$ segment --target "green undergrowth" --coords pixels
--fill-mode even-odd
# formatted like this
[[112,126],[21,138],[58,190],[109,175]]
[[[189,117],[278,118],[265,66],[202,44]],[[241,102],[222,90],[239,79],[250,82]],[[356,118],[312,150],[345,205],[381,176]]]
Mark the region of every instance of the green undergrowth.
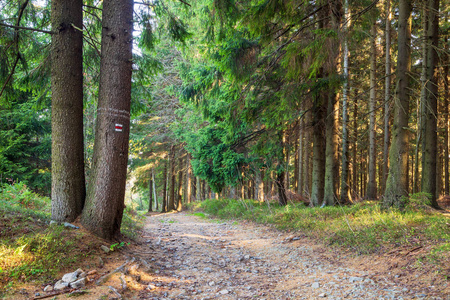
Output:
[[377,202],[363,202],[348,206],[343,206],[316,208],[306,207],[300,203],[283,206],[258,202],[250,200],[212,199],[193,204],[191,208],[194,211],[200,211],[213,216],[225,219],[243,219],[265,224],[271,224],[282,230],[298,231],[310,237],[319,239],[329,245],[338,245],[354,251],[360,254],[368,254],[378,252],[382,253],[396,247],[432,245],[431,252],[435,260],[448,258],[448,251],[450,247],[450,232],[449,219],[437,212],[430,209],[423,209],[413,205],[407,207],[404,211],[394,210],[382,210]]
[[[51,202],[49,198],[38,195],[29,190],[24,184],[17,183],[15,184],[2,186],[0,192],[0,297],[13,291],[19,285],[23,283],[34,282],[38,284],[53,282],[57,275],[63,271],[72,271],[83,266],[96,258],[104,241],[88,233],[82,229],[76,230],[56,225],[49,226],[51,211]],[[133,209],[126,208],[123,215],[122,232],[126,237],[132,238],[137,236],[140,229],[143,225],[143,217]],[[123,244],[118,243],[116,248]]]

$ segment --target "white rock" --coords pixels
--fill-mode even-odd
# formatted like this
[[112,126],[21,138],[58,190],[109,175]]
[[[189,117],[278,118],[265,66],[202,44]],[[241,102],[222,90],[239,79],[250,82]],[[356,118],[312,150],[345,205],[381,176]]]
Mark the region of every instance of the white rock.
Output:
[[45,292],[49,292],[53,291],[53,286],[49,285],[48,285],[42,290]]
[[229,293],[229,291],[225,289],[218,292],[223,295],[224,295]]
[[62,278],[62,281],[68,283],[70,283],[76,281],[78,277],[78,269],[77,271],[70,273],[65,274]]
[[323,298],[327,297],[327,294],[326,293],[322,293],[317,296]]
[[61,280],[60,280],[57,282],[56,283],[54,287],[54,290],[61,290],[66,288],[70,285],[68,284],[70,283],[64,282]]
[[85,278],[82,278],[74,282],[70,283],[70,287],[76,289],[77,289],[81,288],[85,286]]
[[349,282],[354,283],[352,282],[363,281],[363,278],[359,277],[350,277],[349,280]]
[[215,284],[215,282],[214,281],[210,281],[209,284],[209,286],[214,286]]
[[310,286],[315,289],[316,289],[320,287],[320,283],[319,282],[315,282]]
[[110,248],[104,245],[103,244],[100,248],[106,253],[109,253],[110,252]]

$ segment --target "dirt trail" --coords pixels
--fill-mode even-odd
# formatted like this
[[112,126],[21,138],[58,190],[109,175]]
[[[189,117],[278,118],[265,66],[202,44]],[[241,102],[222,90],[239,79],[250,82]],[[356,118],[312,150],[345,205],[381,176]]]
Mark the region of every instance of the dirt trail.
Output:
[[[427,286],[417,274],[409,278],[401,270],[389,272],[388,261],[371,261],[371,257],[353,257],[342,252],[336,253],[301,236],[281,232],[265,226],[227,221],[209,221],[184,213],[149,215],[145,228],[144,244],[134,253],[145,257],[152,266],[152,276],[145,281],[141,275],[139,279],[147,287],[130,297],[136,299],[322,299],[450,299],[443,287]],[[394,262],[394,266],[398,266],[398,262]]]
[[[450,285],[443,277],[435,278],[431,269],[419,265],[421,248],[409,249],[401,248],[384,255],[356,255],[314,242],[298,233],[281,232],[270,227],[239,221],[208,220],[184,213],[154,214],[147,217],[141,241],[110,253],[101,255],[102,266],[97,268],[97,276],[87,283],[86,294],[78,295],[77,299],[99,300],[103,299],[152,299],[157,300],[172,299],[336,299],[450,299]],[[73,299],[67,290],[52,299]],[[51,296],[42,293],[42,287],[35,290],[38,299]],[[114,273],[99,285],[95,283],[116,269]],[[133,261],[117,271],[117,268],[126,261]],[[23,299],[16,294],[12,299]]]

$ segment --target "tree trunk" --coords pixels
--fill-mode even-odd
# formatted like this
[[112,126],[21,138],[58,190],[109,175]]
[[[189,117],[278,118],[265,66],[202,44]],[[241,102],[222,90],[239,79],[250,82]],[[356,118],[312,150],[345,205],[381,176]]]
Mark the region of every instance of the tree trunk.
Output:
[[182,173],[183,165],[183,159],[181,154],[180,152],[179,162],[178,181],[178,188],[177,201],[177,205],[176,210],[178,211],[182,211],[182,190],[183,184],[182,179],[183,171]]
[[392,134],[393,135],[389,155],[390,167],[383,203],[383,207],[403,207],[404,203],[402,198],[408,196],[408,148],[409,136],[408,131],[409,109],[409,80],[411,64],[410,45],[411,47],[411,8],[412,10],[411,0],[399,0],[398,38],[397,80],[396,98],[394,105],[394,118]]
[[376,48],[376,42],[377,32],[375,20],[372,25],[371,32],[371,48],[370,71],[370,85],[369,108],[369,143],[368,166],[368,173],[369,177],[367,186],[366,197],[368,199],[376,199],[377,197],[376,165],[376,124],[375,120],[376,94],[376,57],[377,53]]
[[187,154],[186,163],[186,203],[191,203],[192,194],[193,190],[192,177],[192,171],[190,162],[190,158],[189,154]]
[[358,195],[358,189],[359,185],[358,183],[359,173],[357,152],[358,148],[358,121],[357,123],[358,117],[358,94],[356,91],[354,99],[353,116],[353,128],[354,132],[353,151],[353,156],[352,160],[353,164],[353,175],[352,190],[353,198],[355,199],[359,198]]
[[88,191],[88,195],[82,217],[82,223],[87,229],[103,238],[110,239],[119,234],[123,215],[128,153],[131,93],[133,10],[133,0],[104,0],[103,5],[102,28],[102,36],[99,97],[93,161],[92,179]]
[[196,180],[196,199],[197,201],[201,201],[202,200],[201,197],[201,182],[199,177],[197,175]]
[[276,183],[278,192],[279,201],[279,205],[283,206],[287,205],[287,199],[285,191],[284,180],[285,176],[284,172],[278,172],[277,175]]
[[[309,130],[305,130],[305,136],[303,148],[303,155],[304,159],[303,166],[303,187],[302,194],[309,196],[310,196],[310,188],[311,178],[310,174],[311,168],[310,169],[311,162],[310,164],[311,142],[311,134]],[[307,115],[308,119],[309,121],[310,119],[310,114]]]
[[55,0],[51,2],[51,15],[52,29],[55,33],[52,37],[51,60],[52,114],[52,190],[51,194],[52,204],[52,212],[51,219],[58,222],[72,222],[81,214],[85,201],[86,192],[85,185],[84,162],[83,127],[83,84],[82,61],[82,32],[75,28],[82,28],[82,0],[69,1]]
[[176,146],[172,145],[170,150],[169,159],[170,178],[169,189],[169,197],[167,211],[169,212],[175,209],[176,209],[175,204],[175,180],[176,176],[175,171],[175,147]]
[[168,162],[166,161],[164,163],[163,176],[163,180],[164,180],[163,184],[163,188],[162,207],[162,211],[160,212],[164,213],[168,211],[167,200],[167,184],[168,170],[167,172],[168,167],[167,166]]
[[325,129],[324,123],[326,110],[326,101],[322,92],[322,95],[316,97],[313,104],[313,160],[312,181],[311,200],[310,202],[311,206],[320,206],[324,197],[325,171],[325,139],[324,135]]
[[326,206],[333,206],[337,197],[337,177],[339,170],[338,161],[338,157],[337,124],[337,114],[339,106],[335,92],[330,92],[328,96],[328,100],[326,122],[326,147],[325,154],[326,158],[325,165],[324,199],[323,201]]
[[153,211],[152,206],[153,208],[153,168],[151,168],[151,170],[149,180],[149,201],[148,212],[152,212]]
[[303,115],[300,122],[299,127],[298,133],[299,137],[298,144],[298,149],[297,170],[298,174],[297,193],[302,195],[303,191],[303,187],[304,183],[303,176],[304,176],[303,169],[303,165],[305,165],[304,157],[303,153],[304,143],[303,141],[305,124],[304,118],[305,116]]
[[155,173],[153,168],[152,170],[152,177],[153,191],[153,195],[156,206],[155,208],[157,212],[159,209],[158,199],[157,197],[156,188]]
[[349,80],[350,80],[349,71],[349,66],[348,33],[349,11],[349,7],[348,0],[344,0],[344,5],[343,44],[343,73],[344,79],[342,91],[343,94],[342,99],[342,166],[340,188],[340,203],[345,204],[349,202],[351,198],[349,190],[349,144],[348,125],[349,121],[348,106]]
[[431,194],[432,207],[438,207],[437,200],[437,185],[436,181],[437,163],[437,119],[438,113],[437,109],[438,87],[438,67],[437,69],[438,58],[437,47],[438,49],[439,11],[439,0],[427,0],[428,21],[427,36],[426,35],[427,47],[426,80],[427,78],[426,89],[426,102],[424,106],[424,122],[425,124],[423,140],[423,155],[422,178],[422,191]]
[[[443,69],[444,93],[444,107],[443,111],[444,119],[444,129],[445,127],[444,134],[444,194],[448,196],[450,191],[449,160],[449,102],[449,82],[448,78],[449,66],[450,61],[449,56],[447,56],[445,65]],[[448,51],[448,38],[446,38],[445,41],[446,46],[445,47],[446,51]]]
[[391,99],[390,95],[391,85],[391,35],[390,31],[391,19],[391,15],[390,0],[386,0],[386,16],[385,39],[385,81],[384,114],[384,132],[383,155],[383,172],[382,189],[382,193],[385,193],[386,182],[388,174],[389,168],[389,157],[390,135],[390,121]]

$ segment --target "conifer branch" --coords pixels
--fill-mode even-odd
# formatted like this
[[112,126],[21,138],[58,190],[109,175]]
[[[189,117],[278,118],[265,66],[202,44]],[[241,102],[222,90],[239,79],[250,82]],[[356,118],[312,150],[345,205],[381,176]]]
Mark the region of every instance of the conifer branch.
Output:
[[39,32],[50,34],[54,34],[56,32],[40,29],[35,28],[27,27],[12,25],[4,23],[0,23],[0,26],[11,28],[19,30],[25,30]]

